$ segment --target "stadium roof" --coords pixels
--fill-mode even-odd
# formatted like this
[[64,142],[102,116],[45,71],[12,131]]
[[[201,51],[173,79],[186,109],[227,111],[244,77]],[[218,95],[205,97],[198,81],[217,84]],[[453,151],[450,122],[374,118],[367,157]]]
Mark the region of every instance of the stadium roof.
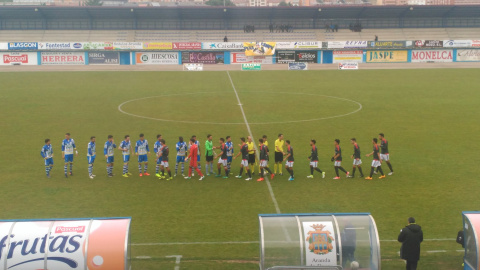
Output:
[[206,19],[250,19],[259,18],[282,19],[286,18],[293,19],[329,19],[348,18],[352,19],[381,18],[412,18],[457,17],[480,17],[480,6],[326,6],[304,7],[213,7],[206,6],[156,7],[72,7],[47,6],[2,6],[0,10],[0,19],[129,19],[181,19],[185,20]]

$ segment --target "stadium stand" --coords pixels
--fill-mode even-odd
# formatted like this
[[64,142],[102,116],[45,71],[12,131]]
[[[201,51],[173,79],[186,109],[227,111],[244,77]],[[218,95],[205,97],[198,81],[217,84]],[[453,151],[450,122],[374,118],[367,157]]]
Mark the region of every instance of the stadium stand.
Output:
[[373,40],[375,35],[379,36],[379,40],[387,41],[400,40],[425,40],[480,39],[480,28],[406,28],[404,29],[365,29],[361,32],[353,32],[346,29],[342,29],[334,33],[329,32],[327,33],[323,30],[299,29],[292,33],[270,33],[269,31],[261,30],[251,33],[245,33],[239,30],[218,31],[212,30],[197,31],[185,30],[125,30],[119,31],[97,30],[23,30],[19,31],[9,30],[0,31],[0,42],[16,42],[33,41],[44,42],[65,41],[99,42],[103,41],[122,42],[200,42],[204,41],[221,42],[226,35],[230,42],[257,41],[343,41],[351,40],[364,41],[369,41]]

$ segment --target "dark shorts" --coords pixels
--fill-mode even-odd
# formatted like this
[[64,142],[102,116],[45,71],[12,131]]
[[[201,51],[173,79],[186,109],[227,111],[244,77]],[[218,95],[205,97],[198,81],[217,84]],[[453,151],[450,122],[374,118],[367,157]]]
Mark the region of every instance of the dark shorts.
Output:
[[249,154],[249,161],[248,159],[249,164],[254,164],[255,162],[255,154]]
[[212,162],[213,160],[213,154],[212,156],[208,156],[207,154],[206,158],[206,162]]
[[275,152],[275,163],[282,162],[283,162],[283,153],[279,152]]

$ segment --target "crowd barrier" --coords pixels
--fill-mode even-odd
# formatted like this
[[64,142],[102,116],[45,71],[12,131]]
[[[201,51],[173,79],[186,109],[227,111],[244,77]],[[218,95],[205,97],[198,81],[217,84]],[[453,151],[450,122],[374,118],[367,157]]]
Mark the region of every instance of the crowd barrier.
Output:
[[304,42],[169,42],[45,42],[20,42],[0,43],[1,65],[172,65],[195,64],[276,64],[302,63],[333,64],[350,62],[361,63],[409,63],[432,62],[480,62],[480,40],[452,40],[448,41],[434,40],[419,40],[415,41],[338,41],[322,42],[318,41]]

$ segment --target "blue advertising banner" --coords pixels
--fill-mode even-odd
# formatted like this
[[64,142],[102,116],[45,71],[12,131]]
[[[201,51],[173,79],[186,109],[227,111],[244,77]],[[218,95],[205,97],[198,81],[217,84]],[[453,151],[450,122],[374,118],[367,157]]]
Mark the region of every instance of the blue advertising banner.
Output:
[[9,42],[8,45],[8,50],[37,50],[38,48],[38,43],[36,42]]
[[308,66],[306,62],[289,62],[288,65],[288,70],[308,70]]

